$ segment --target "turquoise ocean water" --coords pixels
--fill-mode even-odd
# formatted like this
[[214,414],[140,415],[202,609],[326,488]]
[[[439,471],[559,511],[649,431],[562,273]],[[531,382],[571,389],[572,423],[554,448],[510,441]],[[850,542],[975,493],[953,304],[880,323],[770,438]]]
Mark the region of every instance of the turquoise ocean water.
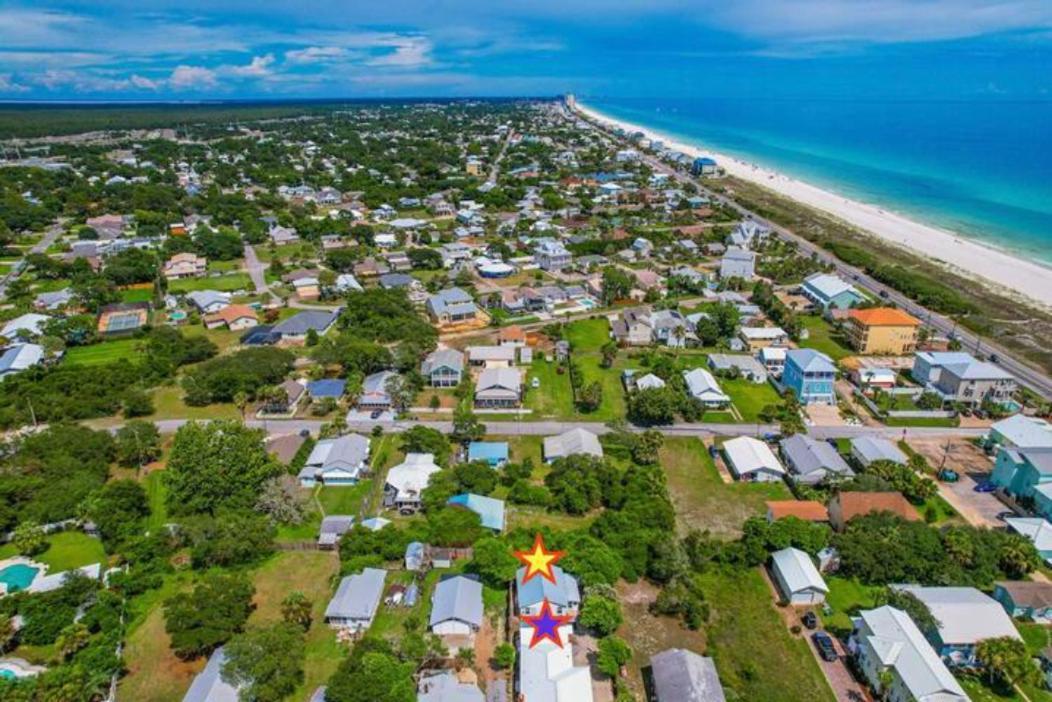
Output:
[[1052,101],[977,100],[973,101],[890,101],[794,99],[764,101],[727,99],[635,99],[580,96],[583,103],[607,115],[645,126],[691,145],[710,148],[765,166],[864,202],[870,203],[1052,265]]

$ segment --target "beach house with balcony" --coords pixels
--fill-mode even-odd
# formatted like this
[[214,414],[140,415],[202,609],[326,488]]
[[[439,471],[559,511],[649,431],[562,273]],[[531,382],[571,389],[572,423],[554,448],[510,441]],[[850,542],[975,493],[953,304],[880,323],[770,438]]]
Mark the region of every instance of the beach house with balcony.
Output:
[[862,354],[901,355],[912,353],[916,348],[918,332],[921,322],[910,314],[896,308],[884,308],[853,309],[849,311],[845,324],[848,341],[853,348]]
[[781,383],[788,390],[792,390],[801,404],[817,404],[836,405],[836,396],[834,388],[836,368],[831,359],[823,353],[810,349],[793,349],[786,353]]

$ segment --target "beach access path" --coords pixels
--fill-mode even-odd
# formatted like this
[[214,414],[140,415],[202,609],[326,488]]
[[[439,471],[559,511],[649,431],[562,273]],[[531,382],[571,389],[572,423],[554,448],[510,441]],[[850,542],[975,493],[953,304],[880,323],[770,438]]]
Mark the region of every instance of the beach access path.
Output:
[[[779,237],[795,243],[804,256],[813,256],[834,267],[836,273],[853,284],[862,287],[915,316],[939,333],[959,340],[963,349],[976,355],[985,354],[996,357],[996,363],[1015,376],[1021,383],[1046,399],[1052,399],[1052,378],[1015,357],[1009,349],[982,339],[958,325],[956,321],[935,313],[895,290],[881,283],[860,270],[843,262],[830,253],[791,231],[752,212],[732,199],[706,188],[704,184],[648,154],[642,156],[653,171],[663,173],[683,184],[691,183],[713,201],[733,210],[743,217],[751,219],[768,227]],[[595,120],[611,120],[597,113],[577,107],[582,114]],[[593,127],[616,139],[617,135],[592,121]],[[1048,280],[1052,282],[1052,272],[1043,269]]]

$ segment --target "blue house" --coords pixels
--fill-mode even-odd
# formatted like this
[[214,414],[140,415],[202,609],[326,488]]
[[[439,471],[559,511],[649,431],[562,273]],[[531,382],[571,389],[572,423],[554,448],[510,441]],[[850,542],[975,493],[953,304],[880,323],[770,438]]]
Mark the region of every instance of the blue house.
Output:
[[785,388],[793,390],[801,404],[823,404],[836,405],[834,386],[836,368],[829,356],[811,349],[793,349],[786,352],[786,360],[781,382]]
[[1014,497],[1032,498],[1034,506],[1034,511],[1046,518],[1052,518],[1052,449],[1035,449],[1023,450],[1011,448],[1002,448],[998,454],[991,480],[996,485]]
[[816,273],[806,279],[801,287],[801,292],[817,307],[824,309],[834,308],[841,309],[847,309],[862,302],[864,299],[857,289],[836,275],[824,273]]
[[714,159],[707,157],[700,157],[693,160],[691,168],[691,173],[694,175],[710,175],[717,172],[717,163]]
[[483,527],[499,532],[503,531],[505,524],[505,511],[504,502],[501,500],[471,493],[464,493],[450,498],[447,504],[462,507],[478,514]]
[[468,452],[468,459],[470,462],[481,461],[485,461],[492,467],[497,467],[503,465],[508,462],[509,454],[509,447],[507,442],[486,442],[478,441],[469,443]]
[[308,382],[307,387],[310,397],[316,399],[331,398],[337,400],[343,396],[346,385],[346,380],[342,379],[325,379]]

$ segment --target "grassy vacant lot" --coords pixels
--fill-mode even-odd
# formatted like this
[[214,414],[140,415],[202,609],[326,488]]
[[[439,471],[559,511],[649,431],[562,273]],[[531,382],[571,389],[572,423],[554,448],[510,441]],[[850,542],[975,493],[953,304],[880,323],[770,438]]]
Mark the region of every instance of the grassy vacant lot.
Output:
[[254,288],[248,273],[237,272],[214,277],[193,278],[171,281],[168,287],[170,292],[177,293],[201,290],[233,291]]
[[576,353],[589,352],[596,352],[610,340],[609,333],[609,323],[605,317],[574,321],[567,326],[565,332],[565,338],[570,342],[572,351]]
[[758,421],[760,412],[768,405],[777,405],[782,401],[774,388],[768,383],[754,383],[746,379],[718,379],[719,384],[730,398],[745,423]]
[[[531,418],[568,418],[574,415],[573,395],[568,372],[557,373],[558,364],[535,357],[524,381],[527,389],[524,403],[525,407],[533,410]],[[539,378],[540,384],[538,388],[532,388],[530,384],[534,377]]]
[[167,510],[166,506],[167,490],[163,470],[154,470],[147,474],[143,480],[144,487],[146,491],[150,508],[150,516],[148,520],[148,529],[153,530],[161,528],[167,522]]
[[132,289],[122,290],[120,293],[121,301],[126,303],[135,302],[150,302],[153,298],[153,290],[149,288],[143,289]]
[[62,362],[68,365],[100,365],[128,358],[134,356],[141,341],[132,337],[107,341],[85,346],[74,346],[67,349]]
[[624,392],[620,378],[620,372],[615,368],[604,369],[600,366],[601,356],[597,354],[574,354],[574,359],[582,376],[582,386],[590,384],[597,381],[601,383],[603,389],[601,405],[593,412],[579,415],[583,419],[594,421],[605,421],[625,417],[627,412]]
[[318,493],[318,498],[326,515],[359,515],[363,513],[366,502],[373,486],[372,480],[364,480],[353,486],[330,486],[322,487]]
[[289,700],[306,700],[315,688],[325,683],[345,656],[348,649],[338,644],[334,632],[324,623],[324,610],[334,590],[334,578],[339,570],[339,558],[335,552],[279,552],[258,569],[254,578],[256,590],[255,602],[256,608],[249,620],[249,625],[262,625],[281,621],[280,603],[291,591],[303,592],[313,603],[313,622],[306,636],[305,681]]
[[695,437],[666,437],[660,459],[668,477],[670,493],[676,510],[678,526],[681,534],[693,529],[708,530],[716,535],[731,537],[738,535],[745,520],[752,516],[762,515],[765,511],[764,502],[773,499],[789,499],[791,495],[783,483],[724,483],[702,441]]
[[239,419],[241,415],[237,407],[230,403],[214,404],[198,407],[187,406],[183,400],[183,389],[178,385],[169,385],[156,388],[153,394],[153,401],[155,408],[155,413],[147,418],[153,421],[172,418],[205,420],[218,419]]
[[809,333],[809,338],[800,342],[800,346],[817,350],[826,354],[836,361],[853,354],[852,350],[848,348],[845,341],[840,335],[835,333],[831,325],[819,316],[806,316],[800,318],[803,326]]
[[784,700],[832,701],[834,696],[808,648],[807,638],[792,636],[774,608],[771,591],[758,568],[734,572],[709,572],[698,577],[711,609],[710,620],[706,627],[708,654],[714,658],[722,684],[738,693],[738,698],[752,702],[780,702]]

